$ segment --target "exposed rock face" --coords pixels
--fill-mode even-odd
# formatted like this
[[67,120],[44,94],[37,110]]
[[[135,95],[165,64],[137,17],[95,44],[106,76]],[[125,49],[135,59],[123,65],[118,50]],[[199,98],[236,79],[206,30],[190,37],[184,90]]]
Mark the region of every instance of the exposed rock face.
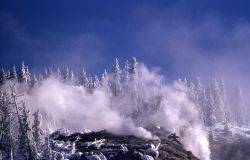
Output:
[[55,139],[57,141],[71,142],[75,142],[76,152],[78,156],[70,157],[68,159],[78,159],[87,160],[91,159],[102,160],[163,160],[197,160],[199,159],[193,156],[192,152],[186,150],[181,146],[161,137],[160,140],[152,140],[140,138],[133,136],[128,136],[114,135],[105,131],[99,131],[101,132],[79,133],[75,133],[68,136],[60,136]]

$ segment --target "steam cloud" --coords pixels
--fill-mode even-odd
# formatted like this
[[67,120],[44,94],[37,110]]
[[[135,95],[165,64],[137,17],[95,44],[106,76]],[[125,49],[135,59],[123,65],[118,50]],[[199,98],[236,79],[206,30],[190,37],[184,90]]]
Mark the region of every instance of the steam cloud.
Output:
[[[202,126],[199,120],[198,112],[195,105],[188,99],[186,94],[187,88],[179,82],[175,82],[172,84],[167,84],[164,82],[165,78],[157,73],[147,69],[144,65],[140,64],[138,67],[138,80],[124,88],[124,94],[117,97],[111,97],[106,88],[99,87],[89,94],[83,86],[76,86],[67,84],[56,78],[52,77],[42,81],[42,84],[36,88],[31,90],[25,94],[25,101],[27,105],[32,112],[38,109],[42,112],[44,124],[49,124],[52,129],[60,127],[64,127],[73,131],[81,131],[87,129],[97,131],[105,129],[115,134],[134,134],[132,135],[148,138],[154,138],[150,132],[142,127],[151,125],[160,126],[166,129],[181,135],[181,140],[186,148],[192,151],[195,155],[204,160],[210,160],[210,155],[209,144],[206,131]],[[138,113],[135,120],[133,116],[137,108]]]

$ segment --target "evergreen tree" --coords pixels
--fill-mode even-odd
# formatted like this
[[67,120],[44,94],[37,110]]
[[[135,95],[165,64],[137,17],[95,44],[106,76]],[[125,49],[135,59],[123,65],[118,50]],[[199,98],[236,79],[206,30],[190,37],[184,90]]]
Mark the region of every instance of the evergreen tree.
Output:
[[62,78],[62,76],[60,68],[58,66],[57,70],[56,77],[60,79]]
[[44,80],[45,79],[49,77],[48,70],[47,66],[44,70],[43,75]]
[[49,134],[46,138],[45,136],[45,142],[43,154],[43,159],[46,160],[53,160],[54,158],[53,157],[53,153],[50,141]]
[[206,88],[205,93],[206,96],[204,98],[204,124],[209,127],[210,127],[214,126],[217,121],[217,120],[214,113],[215,113],[214,109],[215,107],[214,100],[212,95],[211,90],[210,88]]
[[86,71],[83,69],[81,74],[80,77],[79,81],[79,85],[84,85],[82,86],[87,87],[88,81],[89,81],[87,77]]
[[11,79],[11,74],[9,70],[7,70],[6,73],[6,79]]
[[27,80],[27,85],[30,86],[31,86],[31,75],[29,71],[28,66],[26,66],[25,71],[26,76]]
[[4,68],[1,69],[0,78],[0,84],[2,84],[6,81],[6,77],[7,75],[4,69]]
[[67,66],[64,72],[64,77],[63,75],[64,80],[69,80],[70,75],[69,70],[69,68]]
[[113,63],[112,72],[111,86],[113,93],[113,95],[116,96],[121,92],[121,71],[119,67],[119,62],[117,58],[116,57],[115,61],[114,65]]
[[14,130],[15,128],[14,123],[15,125],[15,119],[12,108],[10,100],[8,97],[6,92],[1,91],[0,94],[0,133],[0,142],[6,147],[7,155],[8,159],[13,159],[13,155],[16,149]]
[[234,92],[233,98],[231,100],[231,107],[233,112],[234,118],[237,124],[240,126],[244,125],[246,120],[245,121],[245,116],[244,111],[245,113],[245,108],[243,98],[242,91],[240,87],[241,86],[237,86]]
[[211,89],[211,93],[213,98],[215,107],[214,110],[215,112],[214,113],[216,118],[218,122],[225,123],[225,111],[224,113],[225,108],[223,98],[221,94],[220,93],[220,89],[218,83],[219,82],[215,79],[212,79]]
[[38,80],[36,75],[35,73],[31,82],[31,87],[36,87],[38,84]]
[[42,148],[40,148],[42,144],[42,131],[40,127],[41,123],[41,115],[38,109],[33,115],[34,116],[34,120],[32,128],[33,130],[33,135],[37,150],[40,152],[40,149]]
[[74,84],[75,80],[74,79],[74,74],[72,69],[69,74],[69,79],[70,83]]
[[103,87],[107,87],[108,85],[108,75],[106,69],[105,69],[103,74],[102,75],[100,79],[100,85]]
[[11,79],[12,78],[16,80],[18,78],[17,75],[16,69],[14,65],[13,68],[11,75]]
[[48,67],[47,69],[48,77],[51,77],[53,75],[53,71],[51,67]]
[[95,75],[93,83],[93,87],[96,88],[98,87],[100,83],[98,77]]
[[125,67],[126,81],[127,83],[132,82],[136,79],[137,73],[137,64],[138,64],[135,57],[133,57],[127,61]]
[[23,61],[22,63],[19,76],[19,82],[24,85],[28,84],[27,83],[26,67]]
[[24,102],[21,109],[22,113],[20,116],[20,126],[19,141],[19,146],[21,151],[20,154],[23,155],[26,160],[37,160],[38,158],[36,146],[32,135],[32,131],[30,127],[29,111],[26,108]]
[[40,84],[44,78],[42,74],[40,73],[38,77],[38,80]]

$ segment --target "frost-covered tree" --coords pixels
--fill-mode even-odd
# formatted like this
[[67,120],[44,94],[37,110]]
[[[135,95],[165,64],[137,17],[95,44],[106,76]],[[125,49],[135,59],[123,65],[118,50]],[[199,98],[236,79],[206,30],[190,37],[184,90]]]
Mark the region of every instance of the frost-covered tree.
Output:
[[114,65],[113,63],[112,72],[111,86],[112,92],[113,90],[113,95],[116,96],[121,92],[121,71],[119,67],[119,62],[117,58],[116,57],[115,61]]
[[53,75],[53,71],[51,67],[48,67],[47,69],[48,77],[51,77]]
[[214,126],[217,121],[215,114],[214,108],[215,108],[214,100],[212,95],[211,90],[210,88],[206,88],[205,92],[204,103],[204,112],[203,110],[204,118],[203,116],[204,124],[209,127],[210,127]]
[[69,68],[67,66],[64,72],[64,75],[63,76],[64,80],[69,80],[70,75]]
[[218,82],[216,79],[212,79],[211,89],[211,93],[214,101],[214,113],[216,118],[218,122],[225,123],[225,111],[224,113],[225,107],[223,97],[221,94],[221,93]]
[[46,67],[43,72],[43,78],[45,79],[49,77],[48,72],[48,71],[47,67]]
[[232,108],[234,118],[237,124],[240,126],[244,125],[246,120],[245,119],[245,113],[244,115],[245,109],[243,97],[242,90],[240,87],[241,86],[237,86],[234,92],[233,97],[231,100],[231,110]]
[[40,152],[40,148],[41,149],[40,147],[42,146],[42,132],[43,134],[41,127],[41,115],[38,109],[33,115],[34,117],[34,121],[32,127],[34,140],[36,145],[37,151]]
[[45,142],[43,152],[43,159],[46,160],[53,160],[54,158],[53,157],[53,153],[50,141],[50,139],[49,135],[45,137]]
[[8,159],[13,159],[14,153],[16,149],[15,138],[15,115],[13,114],[13,110],[10,99],[9,98],[6,92],[1,91],[0,94],[0,140],[1,144],[5,146],[6,147],[7,155]]
[[32,82],[31,77],[31,76],[28,66],[26,66],[25,71],[26,76],[27,80],[27,85],[30,86],[31,86],[31,82],[32,84],[31,80]]
[[26,71],[26,67],[24,63],[25,62],[22,62],[21,69],[20,68],[19,78],[18,79],[21,84],[26,85],[27,85],[28,78],[26,73],[27,69]]
[[85,70],[83,68],[82,71],[80,75],[79,81],[79,85],[81,85],[85,87],[87,87],[88,81],[87,75]]
[[74,77],[74,73],[72,69],[69,74],[69,82],[73,84],[74,84],[75,80]]
[[132,59],[127,60],[125,67],[126,81],[127,83],[132,82],[136,79],[137,73],[137,65],[138,63],[135,57],[130,58]]
[[20,128],[19,137],[19,147],[20,151],[19,154],[24,156],[23,157],[27,160],[37,160],[38,158],[36,146],[32,135],[32,130],[30,126],[30,123],[29,112],[26,108],[25,103],[23,103],[21,109],[22,114],[20,114],[20,123],[19,130]]
[[41,82],[44,78],[42,74],[40,73],[38,77],[38,80],[41,84]]
[[102,75],[100,79],[100,85],[103,87],[108,87],[108,75],[106,69],[105,69],[103,74]]
[[16,80],[18,78],[15,66],[13,66],[12,73],[11,74],[11,78]]
[[94,76],[93,87],[96,88],[100,85],[100,84],[99,80],[97,76],[97,75]]
[[62,78],[62,76],[60,68],[58,66],[56,73],[56,77],[60,79]]
[[6,73],[6,79],[11,79],[11,74],[9,70],[7,70]]
[[6,81],[7,77],[6,79],[7,75],[4,69],[5,68],[2,68],[0,74],[0,84],[2,84]]
[[38,84],[38,80],[36,74],[34,74],[33,79],[31,81],[31,87],[36,87]]

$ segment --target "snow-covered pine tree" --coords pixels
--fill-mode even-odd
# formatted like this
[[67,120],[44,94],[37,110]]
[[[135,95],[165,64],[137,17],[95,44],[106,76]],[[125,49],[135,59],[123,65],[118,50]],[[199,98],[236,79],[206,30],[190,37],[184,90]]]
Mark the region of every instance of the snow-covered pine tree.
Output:
[[93,87],[96,88],[100,85],[100,84],[99,80],[97,76],[97,75],[94,76]]
[[5,71],[4,68],[2,68],[0,74],[0,84],[3,84],[6,80],[7,79],[6,76],[7,76]]
[[13,159],[14,153],[16,149],[15,137],[14,132],[15,134],[15,127],[14,125],[16,124],[14,114],[13,116],[13,112],[10,100],[6,92],[1,91],[0,94],[0,134],[0,142],[5,148],[7,152],[7,155],[8,159]]
[[117,96],[121,91],[121,71],[119,67],[119,62],[117,58],[116,57],[115,62],[112,67],[112,72],[111,87],[112,91],[114,96]]
[[20,116],[20,123],[19,130],[20,128],[19,137],[19,147],[20,151],[19,154],[24,156],[25,160],[37,160],[38,158],[37,150],[36,147],[33,136],[32,135],[32,131],[30,125],[29,111],[26,108],[25,103],[23,103],[21,109],[22,114]]
[[66,69],[65,69],[63,77],[65,81],[69,80],[70,75],[69,68],[67,66]]
[[34,117],[34,121],[32,127],[33,132],[33,136],[38,153],[39,152],[41,152],[42,140],[42,135],[43,133],[41,127],[41,115],[38,109],[33,115]]
[[241,86],[237,86],[234,92],[233,97],[231,100],[230,104],[231,106],[231,110],[232,108],[234,118],[237,124],[240,126],[244,125],[246,120],[245,121],[245,117],[246,117],[244,113],[245,109],[243,97],[242,90],[240,87]]
[[103,74],[102,75],[100,79],[100,85],[103,87],[108,87],[108,75],[106,69],[105,69]]
[[11,79],[11,74],[9,70],[7,70],[6,73],[6,79]]
[[220,94],[221,92],[219,87],[218,82],[216,79],[212,79],[211,88],[211,92],[214,102],[215,107],[214,109],[214,113],[216,118],[218,122],[223,123],[225,123],[225,114],[224,109],[225,111],[224,101],[222,95]]
[[27,85],[30,86],[31,86],[31,75],[27,65],[25,69],[25,70],[27,81]]
[[81,85],[85,87],[87,87],[88,81],[89,81],[87,77],[86,71],[85,71],[83,67],[81,74],[80,75],[79,81],[79,85]]
[[45,142],[43,150],[43,160],[53,160],[54,159],[53,156],[54,158],[53,154],[52,147],[51,148],[50,138],[48,134],[45,138]]
[[69,81],[71,84],[75,84],[74,73],[72,69],[69,74]]
[[31,87],[36,87],[38,84],[38,80],[36,75],[35,73],[31,82]]
[[214,126],[217,122],[217,120],[215,116],[215,112],[214,108],[215,108],[214,100],[212,95],[211,90],[208,86],[205,90],[205,94],[206,96],[204,98],[204,124],[209,127],[210,127]]
[[21,67],[19,77],[18,79],[21,84],[26,85],[27,83],[26,67],[24,63],[23,61]]
[[41,82],[42,82],[44,78],[42,74],[40,73],[38,76],[39,85]]
[[194,85],[195,98],[195,104],[200,108],[201,108],[202,98],[202,93],[203,89],[201,88],[203,88],[201,82],[200,77],[197,76],[195,80],[195,84],[194,82],[195,86]]
[[47,70],[48,77],[51,77],[53,75],[53,71],[51,67],[48,67]]
[[59,79],[63,78],[62,77],[61,71],[59,67],[58,66],[56,73],[56,77]]
[[49,77],[48,74],[48,68],[46,67],[43,72],[43,78],[45,79]]
[[11,72],[11,77],[12,79],[17,80],[18,77],[17,74],[15,66],[13,66],[12,73]]

